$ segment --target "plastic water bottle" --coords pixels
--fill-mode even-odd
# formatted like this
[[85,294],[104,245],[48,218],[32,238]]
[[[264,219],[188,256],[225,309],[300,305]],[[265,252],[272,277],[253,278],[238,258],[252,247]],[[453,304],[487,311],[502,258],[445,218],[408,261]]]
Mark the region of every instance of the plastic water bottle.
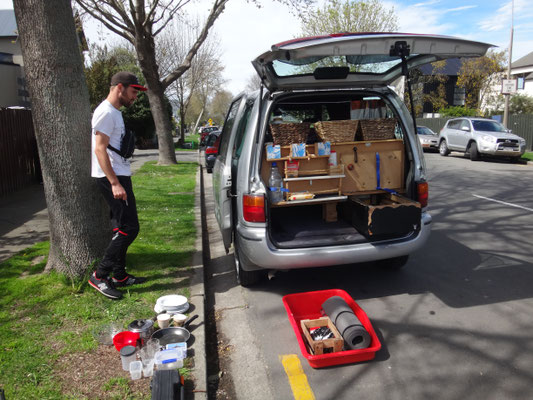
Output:
[[283,193],[281,190],[283,181],[276,162],[272,162],[271,170],[268,185],[269,183],[269,189],[270,199],[273,203],[277,203],[283,201]]

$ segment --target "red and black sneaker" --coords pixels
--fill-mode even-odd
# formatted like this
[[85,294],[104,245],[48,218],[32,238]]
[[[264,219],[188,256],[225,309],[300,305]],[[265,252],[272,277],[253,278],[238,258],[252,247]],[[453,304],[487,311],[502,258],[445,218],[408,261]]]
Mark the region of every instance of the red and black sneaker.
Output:
[[122,279],[117,279],[113,276],[112,280],[115,286],[120,287],[129,286],[143,283],[147,281],[147,278],[143,277],[136,277],[132,275],[128,274],[127,276]]
[[88,281],[91,286],[104,295],[112,299],[121,299],[123,296],[122,292],[116,289],[114,284],[111,279],[107,278],[102,278],[100,279],[96,277],[96,272],[93,272]]

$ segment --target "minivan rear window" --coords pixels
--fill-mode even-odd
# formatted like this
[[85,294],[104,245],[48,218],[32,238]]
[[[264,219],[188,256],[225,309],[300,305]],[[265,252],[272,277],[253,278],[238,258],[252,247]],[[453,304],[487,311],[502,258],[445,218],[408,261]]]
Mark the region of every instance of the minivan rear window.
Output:
[[[345,56],[311,57],[291,60],[273,60],[272,67],[277,76],[282,77],[311,74],[319,67],[349,67],[350,73],[381,74],[385,73],[397,65],[401,63],[401,59],[395,56],[381,55],[351,55]],[[407,59],[417,56],[414,54]]]

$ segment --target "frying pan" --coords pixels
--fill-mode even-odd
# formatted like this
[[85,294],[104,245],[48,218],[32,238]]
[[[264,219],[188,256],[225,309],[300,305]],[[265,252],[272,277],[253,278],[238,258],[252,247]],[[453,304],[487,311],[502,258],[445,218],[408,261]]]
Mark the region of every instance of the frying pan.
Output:
[[190,323],[198,317],[198,314],[186,320],[183,327],[173,327],[165,328],[155,331],[150,337],[154,339],[159,339],[160,346],[165,346],[170,343],[174,343],[187,342],[190,337],[190,332],[186,329]]

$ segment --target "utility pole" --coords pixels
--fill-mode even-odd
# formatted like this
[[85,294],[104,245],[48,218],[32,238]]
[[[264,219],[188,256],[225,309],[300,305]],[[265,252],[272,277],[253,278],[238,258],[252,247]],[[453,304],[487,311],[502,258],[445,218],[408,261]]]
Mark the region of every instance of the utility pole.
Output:
[[[511,76],[512,49],[513,45],[513,31],[514,31],[513,27],[514,23],[514,0],[512,0],[511,26],[510,37],[509,50],[509,54],[507,72],[507,79],[510,80]],[[505,101],[503,121],[503,124],[507,130],[508,128],[509,106],[509,100],[510,94],[508,93],[504,95],[505,97]]]

